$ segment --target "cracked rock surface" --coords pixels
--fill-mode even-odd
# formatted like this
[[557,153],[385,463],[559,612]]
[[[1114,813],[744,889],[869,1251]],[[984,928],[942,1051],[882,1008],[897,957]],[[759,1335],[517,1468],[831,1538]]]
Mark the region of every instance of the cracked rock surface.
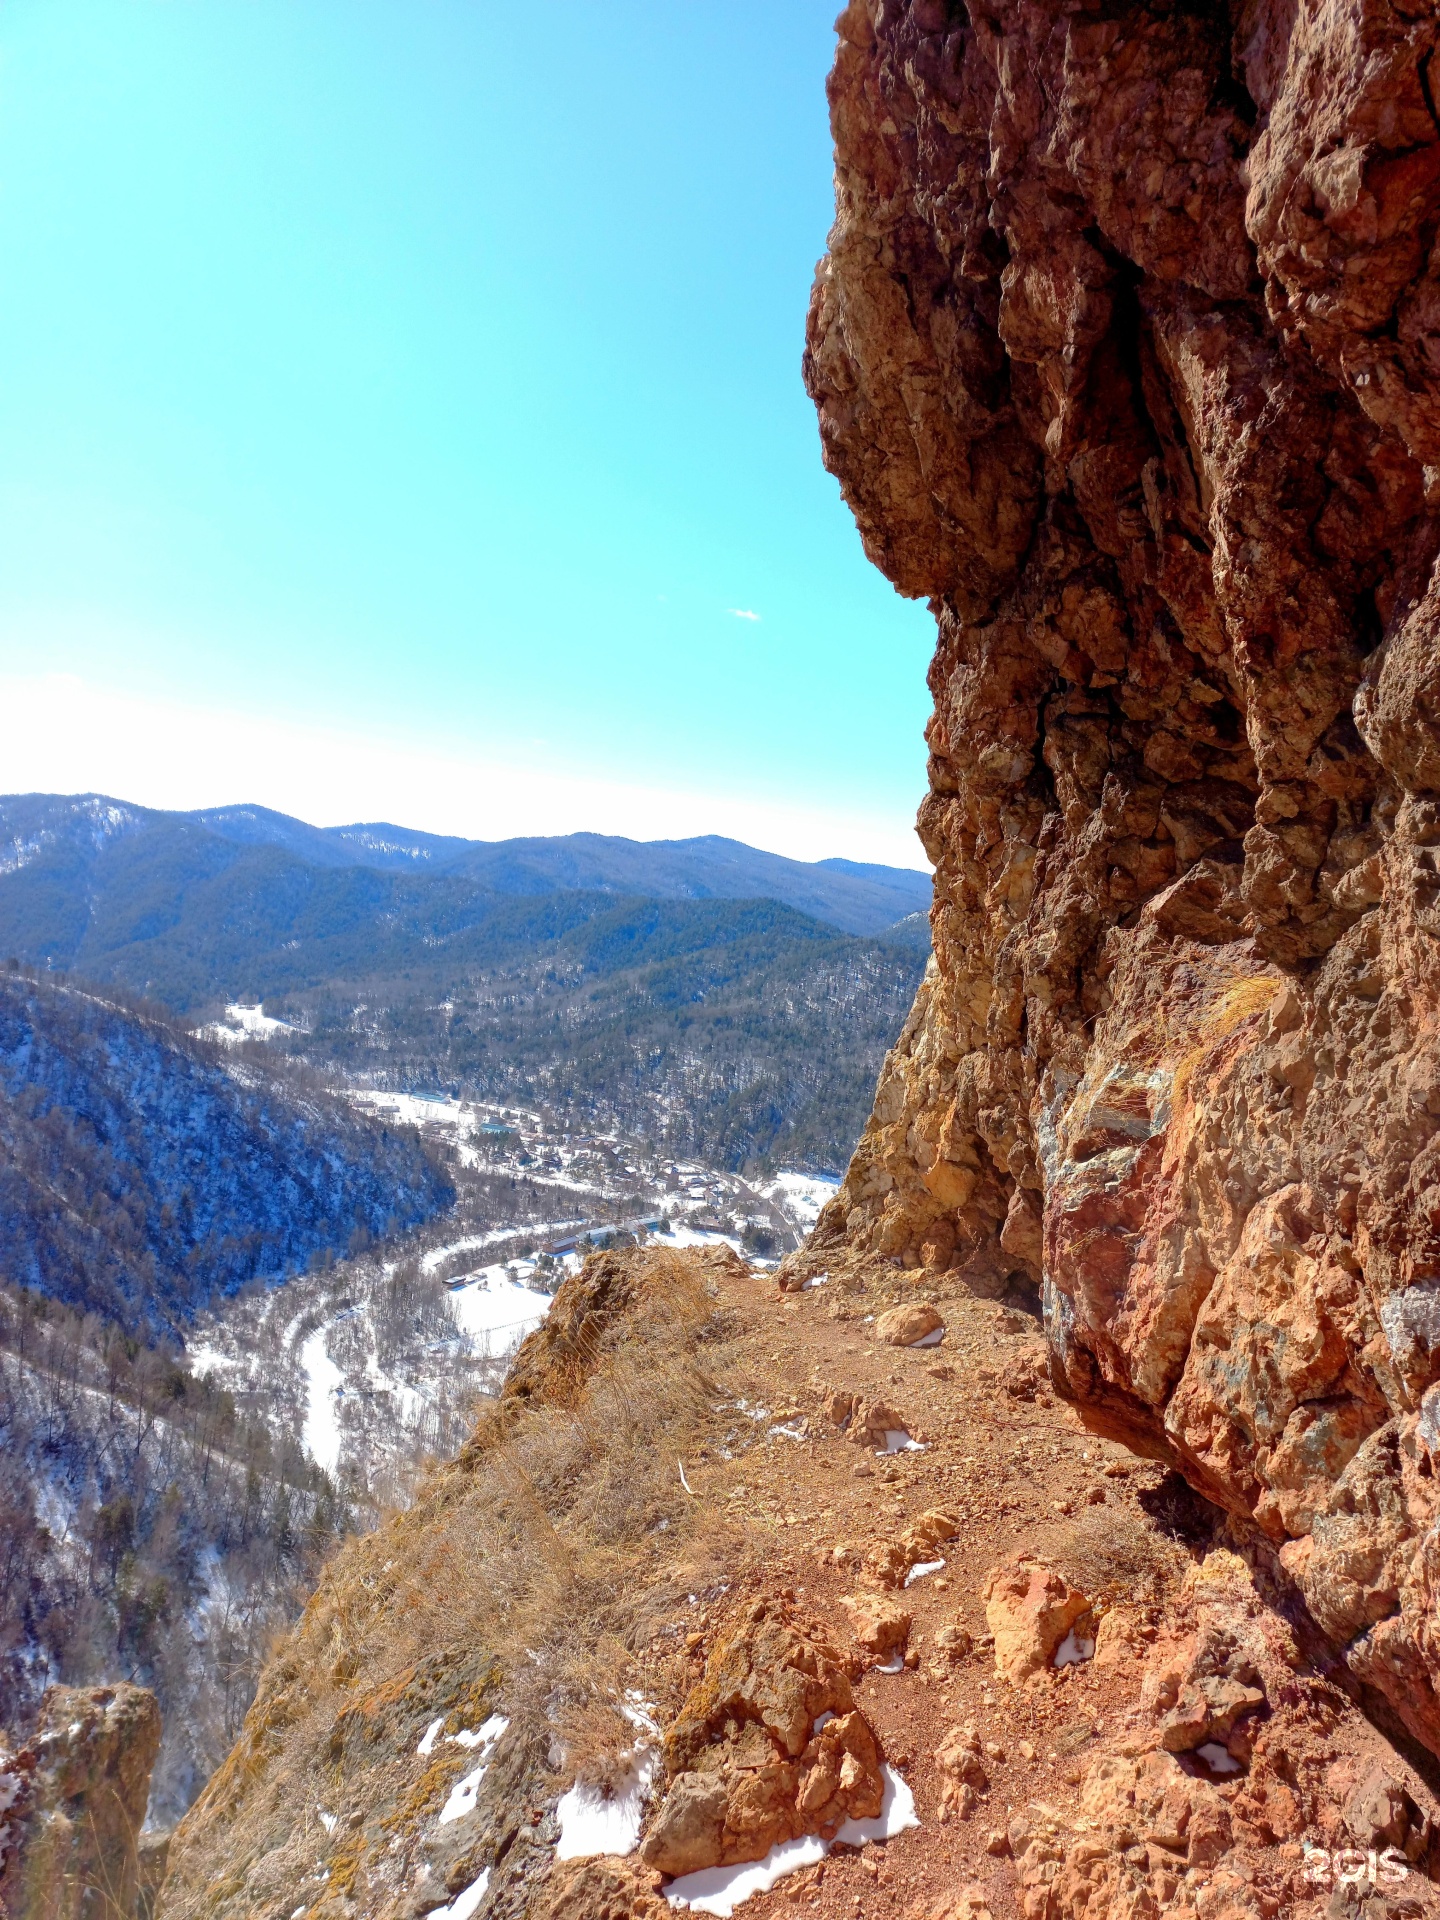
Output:
[[875,564],[936,614],[929,786],[918,827],[936,869],[933,964],[882,1078],[866,1135],[804,1261],[897,1261],[999,1296],[1042,1289],[1052,1378],[1095,1430],[1177,1466],[1200,1493],[1267,1536],[1379,1714],[1440,1753],[1440,1562],[1433,1551],[1440,1416],[1440,150],[1436,8],[1426,0],[1246,0],[1189,6],[1038,0],[850,0],[831,82],[838,216],[813,292],[805,367],[825,450]]

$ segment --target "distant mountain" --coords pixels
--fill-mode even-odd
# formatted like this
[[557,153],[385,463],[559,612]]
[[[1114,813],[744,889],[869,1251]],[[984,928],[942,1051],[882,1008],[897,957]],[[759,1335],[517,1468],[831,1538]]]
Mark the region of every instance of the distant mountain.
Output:
[[556,890],[600,891],[662,899],[770,899],[851,934],[873,934],[931,903],[929,874],[885,867],[864,867],[844,861],[800,863],[717,836],[643,843],[614,837],[583,833],[552,839],[519,839],[475,847],[453,861],[449,870],[469,876],[501,892],[524,895]]
[[486,844],[449,841],[376,825],[323,831],[255,807],[214,810],[202,816],[151,812],[98,796],[0,799],[0,955],[141,993],[197,1023],[233,999],[262,999],[300,1030],[283,1043],[319,1067],[340,1067],[395,1087],[457,1084],[486,1097],[546,1098],[734,1168],[782,1155],[799,1165],[842,1166],[860,1132],[881,1060],[903,1021],[929,952],[927,876],[837,860],[808,866],[716,838],[644,844],[592,835]]
[[140,808],[101,796],[0,796],[0,877],[37,865],[74,879],[108,857],[118,842],[146,841],[153,845],[152,869],[174,861],[212,873],[240,856],[236,850],[276,849],[316,869],[363,868],[377,872],[462,877],[492,892],[529,897],[560,891],[591,891],[659,899],[771,899],[852,934],[872,934],[930,905],[931,881],[925,872],[833,859],[812,863],[795,861],[716,836],[648,843],[590,833],[484,842],[423,833],[381,822],[320,829],[265,808],[247,805],[175,814]]
[[440,871],[480,843],[377,823],[320,829],[269,809],[253,806],[239,806],[168,816],[196,821],[224,839],[240,844],[278,846],[315,866],[362,866],[391,871]]
[[326,1097],[303,1091],[254,1059],[238,1068],[161,1020],[75,989],[9,969],[0,972],[0,1275],[70,1305],[118,1321],[130,1332],[178,1327],[214,1293],[231,1293],[252,1279],[293,1274],[318,1254],[346,1252],[354,1240],[416,1225],[450,1203],[454,1194],[411,1135],[373,1128]]

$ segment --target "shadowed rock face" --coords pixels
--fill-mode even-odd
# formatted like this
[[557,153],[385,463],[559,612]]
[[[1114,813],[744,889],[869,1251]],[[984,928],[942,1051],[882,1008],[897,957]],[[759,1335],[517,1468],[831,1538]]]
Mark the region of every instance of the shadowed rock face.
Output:
[[812,1248],[962,1272],[983,1291],[1042,1281],[1054,1378],[1095,1427],[1176,1462],[1199,1490],[1268,1533],[1323,1626],[1420,1739],[1440,1752],[1440,1563],[1422,1547],[1440,1502],[1440,751],[1440,61],[1430,0],[1253,0],[1253,4],[1085,7],[1053,0],[851,0],[831,81],[838,218],[814,288],[805,367],[826,450],[876,565],[936,612],[930,781],[919,830],[936,867],[935,960],[879,1086],[871,1124]]

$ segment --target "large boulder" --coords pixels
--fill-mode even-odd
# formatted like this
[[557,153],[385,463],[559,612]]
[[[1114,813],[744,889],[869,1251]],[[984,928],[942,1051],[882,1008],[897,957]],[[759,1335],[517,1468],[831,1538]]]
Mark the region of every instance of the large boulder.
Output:
[[879,1315],[875,1324],[876,1337],[892,1347],[912,1347],[944,1331],[944,1322],[938,1310],[930,1303],[913,1302],[900,1305]]

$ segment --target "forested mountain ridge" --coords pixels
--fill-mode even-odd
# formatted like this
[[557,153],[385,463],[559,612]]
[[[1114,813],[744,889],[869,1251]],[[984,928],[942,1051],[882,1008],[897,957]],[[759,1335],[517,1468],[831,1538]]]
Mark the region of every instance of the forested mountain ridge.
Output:
[[[834,859],[807,864],[715,836],[645,843],[590,833],[489,842],[469,841],[378,823],[321,829],[261,807],[243,806],[178,813],[141,808],[100,795],[27,795],[0,796],[0,933],[23,958],[90,971],[124,927],[130,940],[143,940],[168,923],[176,904],[199,884],[234,869],[247,881],[284,892],[296,885],[296,866],[315,872],[409,875],[423,885],[446,877],[455,884],[437,897],[450,902],[486,895],[533,897],[568,891],[673,900],[774,900],[846,933],[873,934],[930,904],[928,873]],[[383,899],[386,893],[342,890],[336,898]]]
[[479,845],[382,826],[319,830],[251,806],[191,815],[149,813],[100,796],[0,798],[0,953],[150,996],[198,1026],[234,1001],[260,1000],[298,1030],[286,1043],[322,1071],[336,1067],[395,1091],[447,1086],[485,1097],[564,1103],[587,1126],[613,1126],[732,1170],[780,1156],[813,1169],[842,1167],[862,1126],[875,1073],[904,1021],[928,953],[928,876],[838,860],[807,867],[718,839],[640,844],[591,835]]
[[258,1277],[282,1277],[321,1254],[343,1252],[355,1241],[417,1224],[450,1202],[450,1188],[410,1134],[371,1127],[328,1097],[248,1063],[242,1068],[162,1019],[13,968],[0,972],[0,1271],[6,1280],[117,1320],[128,1329],[178,1327],[203,1302]]
[[[839,1170],[861,1126],[880,1064],[901,1027],[925,966],[924,953],[902,939],[858,940],[834,934],[770,901],[677,903],[627,902],[579,922],[551,942],[498,947],[462,966],[443,950],[407,972],[360,982],[342,975],[319,989],[283,993],[266,1004],[299,1028],[285,1042],[306,1058],[393,1085],[447,1086],[497,1103],[548,1103],[586,1126],[649,1140],[658,1148],[735,1171],[763,1163]],[[552,912],[578,896],[555,896]]]

